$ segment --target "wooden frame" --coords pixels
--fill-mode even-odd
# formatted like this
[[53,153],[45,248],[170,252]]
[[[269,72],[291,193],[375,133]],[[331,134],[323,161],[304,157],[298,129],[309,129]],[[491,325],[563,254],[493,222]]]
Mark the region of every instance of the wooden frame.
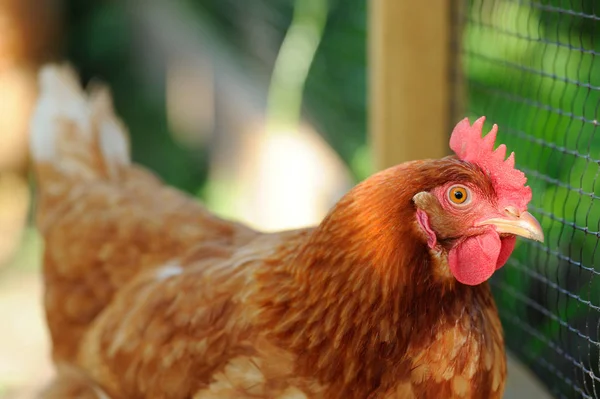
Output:
[[460,112],[452,97],[456,85],[452,83],[459,74],[452,76],[453,64],[457,58],[452,36],[457,34],[455,16],[461,1],[422,2],[402,0],[369,0],[369,127],[376,169],[380,169],[413,159],[438,158],[448,154],[449,127],[455,122],[452,114]]

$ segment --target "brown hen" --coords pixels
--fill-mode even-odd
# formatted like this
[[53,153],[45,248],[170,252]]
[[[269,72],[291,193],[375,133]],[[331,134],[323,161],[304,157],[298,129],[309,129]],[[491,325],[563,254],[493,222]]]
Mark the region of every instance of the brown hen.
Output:
[[97,87],[83,93],[74,74],[65,67],[48,66],[40,72],[41,93],[32,122],[31,145],[39,189],[38,225],[47,243],[44,257],[45,303],[58,377],[41,395],[47,398],[454,398],[501,398],[506,372],[502,327],[486,280],[508,260],[516,235],[542,240],[541,228],[525,208],[532,195],[511,156],[505,161],[503,148],[493,153],[494,137],[481,139],[482,118],[472,126],[466,120],[457,125],[450,144],[458,156],[402,164],[374,175],[346,194],[317,228],[265,234],[213,216],[193,199],[163,185],[154,175],[130,163],[126,129],[114,114],[107,89]]

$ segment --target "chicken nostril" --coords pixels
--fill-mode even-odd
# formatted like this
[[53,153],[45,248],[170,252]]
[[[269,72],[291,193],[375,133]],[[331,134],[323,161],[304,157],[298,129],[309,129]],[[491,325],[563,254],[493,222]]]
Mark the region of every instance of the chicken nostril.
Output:
[[509,206],[505,208],[505,212],[510,215],[512,216],[519,217],[521,214],[521,212],[516,208],[512,206]]

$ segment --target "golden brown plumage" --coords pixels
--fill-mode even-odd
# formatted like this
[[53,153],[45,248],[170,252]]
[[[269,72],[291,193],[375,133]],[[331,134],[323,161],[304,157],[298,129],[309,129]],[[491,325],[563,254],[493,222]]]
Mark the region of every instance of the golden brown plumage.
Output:
[[[485,226],[464,230],[468,216],[452,215],[429,194],[450,181],[460,181],[487,199],[497,195],[486,171],[454,157],[408,163],[383,171],[355,187],[339,202],[321,224],[313,229],[263,234],[213,216],[193,200],[162,185],[158,179],[129,163],[126,134],[113,112],[107,92],[98,88],[86,99],[70,70],[49,66],[41,72],[42,92],[32,126],[32,150],[40,191],[38,225],[46,240],[44,271],[46,289],[45,304],[59,376],[42,396],[49,398],[89,397],[134,398],[501,398],[506,371],[502,330],[488,284],[468,285],[458,282],[448,264],[449,253],[466,240],[489,232]],[[418,209],[428,212],[427,220],[414,217]]]

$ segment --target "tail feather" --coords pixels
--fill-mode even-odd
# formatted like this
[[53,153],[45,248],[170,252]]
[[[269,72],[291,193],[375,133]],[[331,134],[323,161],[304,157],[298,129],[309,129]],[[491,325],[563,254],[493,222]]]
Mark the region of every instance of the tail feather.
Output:
[[[76,74],[73,69],[67,66],[49,65],[42,68],[39,74],[39,96],[32,116],[30,130],[30,149],[33,161],[39,173],[49,167],[60,175],[87,179],[94,178],[113,178],[118,176],[120,169],[130,163],[128,135],[124,126],[115,114],[109,90],[98,85],[87,93],[81,88]],[[45,183],[44,175],[40,177],[41,184]]]
[[92,118],[96,126],[100,151],[106,171],[111,178],[115,178],[119,176],[119,171],[130,165],[130,149],[129,136],[126,128],[122,121],[116,116],[113,105],[110,90],[105,85],[94,85],[90,90],[90,103],[92,111]]

